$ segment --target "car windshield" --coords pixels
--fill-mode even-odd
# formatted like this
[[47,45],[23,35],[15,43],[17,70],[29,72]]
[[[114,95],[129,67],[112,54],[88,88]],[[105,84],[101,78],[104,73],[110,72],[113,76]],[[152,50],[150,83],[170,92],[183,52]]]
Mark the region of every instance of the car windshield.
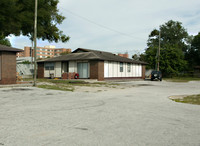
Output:
[[158,71],[152,71],[152,74],[160,74],[162,72]]

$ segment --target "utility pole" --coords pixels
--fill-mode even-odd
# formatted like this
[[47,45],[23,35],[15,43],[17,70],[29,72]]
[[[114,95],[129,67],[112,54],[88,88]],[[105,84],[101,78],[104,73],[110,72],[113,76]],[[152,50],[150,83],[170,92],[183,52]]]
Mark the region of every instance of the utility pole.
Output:
[[[33,42],[33,38],[31,41],[32,45],[30,51],[31,60],[31,64],[32,70],[34,68],[33,61],[33,47],[34,49]],[[34,78],[34,72],[32,72],[32,78]],[[33,34],[32,35],[33,37]]]
[[158,52],[158,56],[157,60],[158,58],[157,65],[157,71],[159,71],[159,67],[160,59],[160,45],[161,33],[161,29],[159,32],[159,43]]
[[36,86],[36,82],[37,72],[37,66],[36,68],[37,64],[36,59],[37,55],[36,57],[37,53],[36,52],[37,43],[36,38],[37,40],[37,10],[38,0],[35,0],[35,13],[34,28],[34,82],[33,86]]

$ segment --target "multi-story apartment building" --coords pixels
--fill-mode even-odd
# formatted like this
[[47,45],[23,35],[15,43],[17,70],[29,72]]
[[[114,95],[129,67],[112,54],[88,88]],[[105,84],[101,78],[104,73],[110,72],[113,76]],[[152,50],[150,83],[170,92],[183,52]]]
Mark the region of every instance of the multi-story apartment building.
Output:
[[[55,46],[45,46],[43,47],[38,47],[36,48],[36,52],[37,58],[44,58],[51,57],[60,56],[61,53],[66,53],[64,52],[70,53],[71,51],[71,49],[67,48],[55,48]],[[33,56],[34,58],[34,49],[31,48],[33,47],[24,47],[24,51],[22,54],[21,52],[17,53],[17,57],[29,57]]]

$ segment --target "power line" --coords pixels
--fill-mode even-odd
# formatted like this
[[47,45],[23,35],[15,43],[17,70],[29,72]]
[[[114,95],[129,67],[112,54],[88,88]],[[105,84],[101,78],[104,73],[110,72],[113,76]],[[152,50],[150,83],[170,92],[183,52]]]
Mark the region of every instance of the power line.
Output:
[[130,38],[133,38],[141,40],[146,40],[141,38],[135,37],[133,36],[119,31],[106,26],[101,24],[99,24],[94,21],[90,20],[87,18],[79,15],[75,13],[60,6],[60,8],[64,10],[65,11],[66,11],[71,14],[84,20],[95,25],[108,30],[119,34]]

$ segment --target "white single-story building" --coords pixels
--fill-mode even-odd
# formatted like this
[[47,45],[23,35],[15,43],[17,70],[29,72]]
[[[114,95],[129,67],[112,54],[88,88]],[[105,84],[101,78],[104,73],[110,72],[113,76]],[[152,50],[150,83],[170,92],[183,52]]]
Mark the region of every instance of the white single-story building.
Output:
[[119,56],[118,55],[107,52],[100,51],[80,48],[76,49],[76,50],[69,54],[53,58],[38,62],[38,78],[49,78],[52,74],[57,78],[61,78],[63,73],[68,72],[74,72],[79,74],[79,78],[88,79],[94,79],[103,80],[107,79],[138,78],[145,79],[145,66],[147,63],[139,61],[135,61],[131,59]]

